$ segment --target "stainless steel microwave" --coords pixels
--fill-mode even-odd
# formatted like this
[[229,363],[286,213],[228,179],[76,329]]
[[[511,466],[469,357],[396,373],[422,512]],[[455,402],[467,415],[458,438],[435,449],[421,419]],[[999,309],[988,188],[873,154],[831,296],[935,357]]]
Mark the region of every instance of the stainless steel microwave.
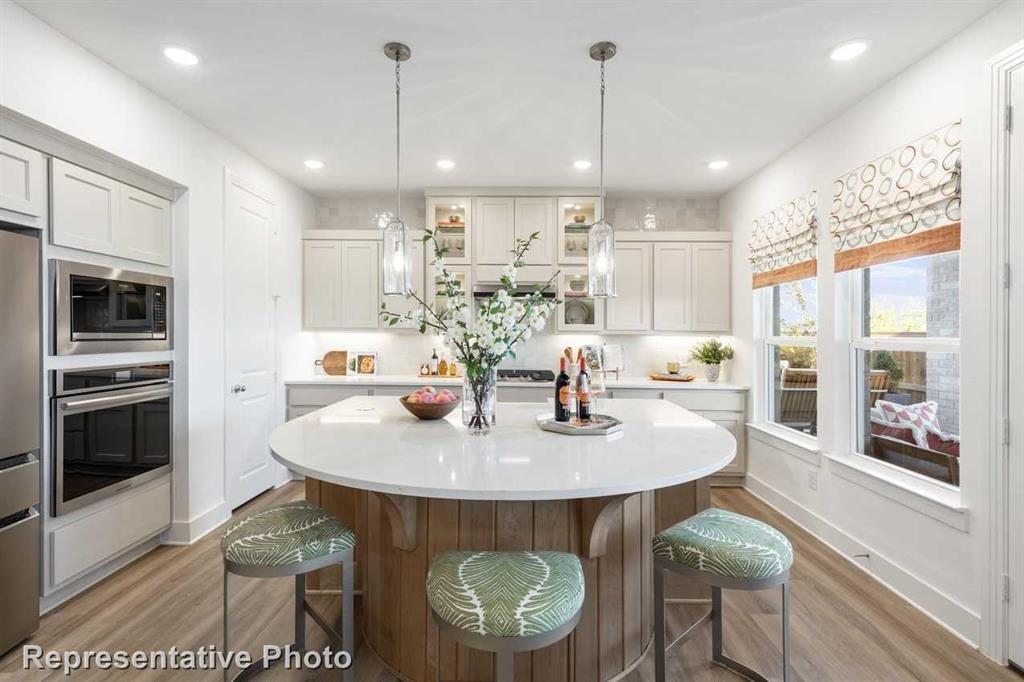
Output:
[[51,263],[54,298],[54,353],[61,355],[170,350],[172,346],[172,278],[120,269],[54,259]]

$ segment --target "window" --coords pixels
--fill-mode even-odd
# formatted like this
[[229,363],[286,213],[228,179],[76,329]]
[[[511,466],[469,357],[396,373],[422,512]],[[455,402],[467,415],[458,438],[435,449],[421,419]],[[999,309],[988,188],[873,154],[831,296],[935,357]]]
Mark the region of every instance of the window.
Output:
[[854,336],[851,344],[855,406],[854,450],[948,484],[959,485],[960,374],[959,251],[954,251],[877,265],[850,272],[854,280]]
[[767,376],[765,395],[767,399],[766,414],[768,421],[811,436],[817,435],[817,279],[813,277],[796,281],[779,284],[762,289],[768,315],[765,340],[766,360],[765,365]]

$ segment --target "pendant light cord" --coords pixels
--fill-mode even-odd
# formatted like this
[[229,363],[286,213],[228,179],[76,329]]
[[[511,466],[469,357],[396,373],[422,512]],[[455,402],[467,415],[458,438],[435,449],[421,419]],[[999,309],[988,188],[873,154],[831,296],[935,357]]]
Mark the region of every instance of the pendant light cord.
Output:
[[599,153],[600,197],[601,201],[600,214],[600,220],[604,222],[605,212],[604,206],[605,202],[604,175],[604,131],[605,109],[605,59],[602,55],[600,70],[601,79],[600,88],[600,134]]
[[396,105],[396,199],[395,203],[396,209],[395,220],[400,222],[400,210],[401,206],[400,193],[400,151],[401,147],[400,122],[400,67],[401,61],[396,54],[395,63],[395,83]]

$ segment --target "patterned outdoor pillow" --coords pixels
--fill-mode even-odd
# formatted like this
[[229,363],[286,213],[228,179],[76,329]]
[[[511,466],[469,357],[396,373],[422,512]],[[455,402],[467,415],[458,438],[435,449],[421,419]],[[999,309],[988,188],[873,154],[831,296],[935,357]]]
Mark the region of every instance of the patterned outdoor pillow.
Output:
[[919,417],[924,424],[918,428],[924,428],[938,434],[942,434],[937,415],[937,401],[925,401],[908,405],[904,405],[884,400],[877,400],[875,406],[881,413],[885,420],[891,423],[898,424],[905,422],[911,417],[907,414],[900,413],[911,413]]
[[929,428],[925,420],[919,413],[906,409],[897,412],[897,420],[900,425],[910,427],[912,431],[915,443],[919,447],[927,448],[928,444],[927,435]]

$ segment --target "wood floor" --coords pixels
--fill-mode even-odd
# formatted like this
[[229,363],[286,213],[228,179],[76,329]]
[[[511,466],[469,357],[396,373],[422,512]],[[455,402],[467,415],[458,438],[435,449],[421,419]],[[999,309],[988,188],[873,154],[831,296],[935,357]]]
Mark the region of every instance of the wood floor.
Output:
[[[832,680],[1019,682],[1024,679],[990,661],[742,489],[715,489],[713,504],[767,521],[787,534],[794,544],[796,559],[792,573],[792,643],[791,678],[794,682]],[[221,563],[217,532],[189,547],[161,547],[44,617],[39,631],[27,642],[52,650],[158,650],[175,646],[181,650],[221,643]],[[774,679],[781,679],[779,589],[758,593],[726,593],[725,638],[727,653]],[[293,582],[289,579],[259,580],[234,577],[231,582],[234,649],[242,645],[255,654],[264,643],[287,643],[291,635]],[[710,628],[706,625],[695,637],[669,655],[669,680],[732,681],[739,678],[710,663]],[[73,673],[71,680],[220,680],[220,672],[90,671]],[[23,672],[19,647],[0,659],[0,680],[67,679],[60,673]],[[302,497],[302,484],[293,483],[265,494],[239,511],[245,513],[259,507]],[[381,670],[372,655],[357,655],[357,682],[390,682],[395,679]],[[337,672],[303,673],[274,669],[261,678],[276,681],[341,679]],[[669,606],[669,633],[700,613],[700,606]],[[650,654],[640,667],[625,678],[626,682],[653,681],[653,660]],[[322,648],[327,642],[311,622],[308,629],[308,648]],[[337,613],[336,597],[312,597],[327,613]],[[543,670],[534,670],[532,682],[543,682]]]

